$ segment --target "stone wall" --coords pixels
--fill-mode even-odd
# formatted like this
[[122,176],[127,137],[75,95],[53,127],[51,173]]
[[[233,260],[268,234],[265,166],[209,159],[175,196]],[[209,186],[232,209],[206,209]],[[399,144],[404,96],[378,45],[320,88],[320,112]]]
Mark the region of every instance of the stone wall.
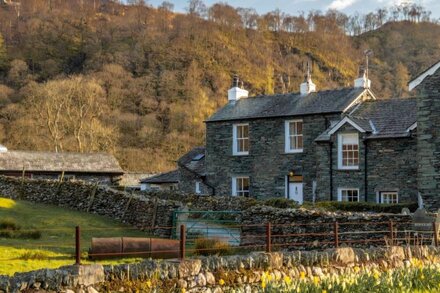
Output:
[[191,172],[184,168],[179,166],[179,190],[184,193],[190,194],[194,194],[195,192],[196,182],[200,182],[200,194],[203,195],[212,195],[213,191],[211,187],[207,186],[201,178],[193,172]]
[[440,208],[440,198],[439,194],[440,186],[440,115],[440,69],[435,74],[426,77],[424,81],[417,88],[420,94],[417,100],[417,130],[418,134],[417,141],[418,153],[417,151],[418,167],[418,189],[427,207],[433,210]]
[[[317,200],[338,200],[338,188],[344,188],[359,189],[359,201],[378,202],[378,196],[381,191],[397,191],[400,203],[417,201],[417,145],[416,132],[411,133],[411,137],[405,138],[380,139],[372,140],[364,140],[364,135],[350,125],[345,125],[337,132],[332,137],[330,143],[319,143],[317,147]],[[338,142],[337,135],[341,133],[359,133],[359,168],[355,170],[340,170],[338,166]],[[365,188],[365,172],[367,172],[367,188]],[[330,160],[332,163],[332,173],[330,176]],[[330,194],[331,179],[333,186]],[[367,158],[365,162],[365,153],[367,150]]]
[[412,132],[410,138],[372,140],[368,141],[368,200],[371,202],[376,202],[376,197],[379,197],[379,192],[388,191],[398,191],[399,202],[417,202],[417,196],[418,192],[417,185],[417,136],[416,132]]
[[[207,123],[206,148],[207,179],[210,184],[216,187],[216,195],[231,195],[231,184],[232,176],[250,176],[250,195],[257,198],[278,197],[285,197],[286,191],[286,177],[292,169],[298,175],[302,175],[304,182],[304,200],[312,201],[312,189],[313,183],[316,179],[316,144],[314,140],[329,127],[329,121],[340,116],[333,113],[333,115],[313,115],[301,117],[286,118],[257,119],[248,121],[220,122]],[[303,133],[304,149],[303,153],[285,154],[285,121],[291,119],[303,119]],[[233,130],[233,124],[242,122],[249,123],[250,150],[248,156],[232,156]]]
[[[49,204],[110,217],[121,222],[132,225],[140,229],[149,229],[153,227],[171,227],[173,223],[173,212],[185,207],[191,210],[239,210],[248,208],[255,204],[255,200],[241,197],[217,197],[194,195],[187,195],[173,191],[155,191],[130,194],[109,188],[82,182],[60,182],[49,180],[43,180],[25,179],[0,176],[0,194],[5,197],[25,200],[33,202]],[[153,229],[156,236],[170,237],[172,229]]]
[[[206,292],[208,288],[217,292],[229,292],[233,289],[248,290],[249,286],[259,284],[263,273],[268,272],[276,279],[281,279],[285,276],[295,279],[299,278],[301,273],[311,276],[321,276],[325,274],[337,274],[353,272],[353,267],[357,264],[365,268],[379,268],[390,269],[408,265],[411,258],[435,261],[439,255],[438,249],[434,247],[397,247],[362,249],[343,248],[309,252],[300,251],[279,253],[255,253],[238,256],[218,256],[204,257],[182,261],[172,260],[166,261],[146,260],[140,263],[102,266],[98,265],[78,266],[63,267],[55,270],[44,269],[27,273],[17,273],[12,277],[0,276],[0,292],[27,292],[38,290],[73,292],[72,290],[90,292],[97,292],[95,288],[101,292],[134,290],[138,279],[145,290],[147,280],[159,288],[171,292],[179,288],[184,288],[190,292]],[[131,286],[125,288],[120,286]],[[124,283],[120,280],[129,282]]]
[[[334,247],[334,222],[339,222],[339,241],[341,245],[349,245],[361,247],[366,247],[374,245],[385,245],[384,241],[379,243],[374,241],[388,239],[390,238],[389,229],[389,221],[394,221],[394,229],[401,231],[411,229],[411,218],[409,215],[391,214],[353,213],[349,212],[334,212],[311,210],[301,208],[297,209],[280,209],[264,206],[256,206],[246,210],[242,214],[242,225],[249,225],[242,228],[241,241],[241,245],[261,245],[260,249],[264,249],[266,241],[265,237],[255,237],[255,235],[265,235],[265,223],[271,223],[272,227],[272,242],[275,247],[284,248],[305,249]],[[343,241],[374,240],[368,244],[357,242],[348,244]],[[365,233],[369,231],[386,231],[382,233]],[[315,233],[324,233],[328,235],[312,235]],[[298,236],[291,234],[308,234],[310,235]],[[288,247],[284,244],[289,244]]]

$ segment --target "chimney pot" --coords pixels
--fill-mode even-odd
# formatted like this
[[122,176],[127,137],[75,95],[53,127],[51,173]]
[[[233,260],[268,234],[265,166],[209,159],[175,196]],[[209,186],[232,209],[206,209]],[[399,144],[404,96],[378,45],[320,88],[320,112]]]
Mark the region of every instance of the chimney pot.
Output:
[[234,75],[231,89],[228,90],[228,101],[233,102],[237,101],[241,98],[247,98],[249,93],[248,91],[243,89],[243,82],[241,82],[241,89],[239,85],[240,83],[240,81],[238,75]]

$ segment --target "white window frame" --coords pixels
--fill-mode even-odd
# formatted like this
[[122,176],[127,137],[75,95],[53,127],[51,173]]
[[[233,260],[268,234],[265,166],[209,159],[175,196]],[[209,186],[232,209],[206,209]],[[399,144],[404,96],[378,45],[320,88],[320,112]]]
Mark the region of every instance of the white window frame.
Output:
[[[290,131],[290,124],[293,123],[299,123],[299,121],[302,125],[302,131],[303,129],[304,124],[302,119],[298,119],[294,120],[289,120],[285,121],[285,153],[302,153],[304,148],[304,140],[303,131],[302,132],[301,134],[291,134]],[[302,141],[303,145],[302,148],[292,148],[292,147],[290,143],[290,139],[291,135],[293,137],[302,137]]]
[[[360,157],[360,153],[359,134],[357,133],[342,133],[338,134],[338,169],[343,170],[357,170],[359,169]],[[358,165],[350,166],[344,166],[343,163],[343,137],[346,136],[351,136],[356,137],[358,148]]]
[[195,184],[195,193],[197,194],[201,194],[201,183],[200,181],[196,181]]
[[359,188],[338,188],[338,201],[341,202],[351,202],[349,201],[343,201],[342,199],[342,195],[343,191],[357,191],[358,195],[358,199],[357,202],[361,201],[360,200],[360,192]]
[[[399,202],[399,193],[398,191],[394,191],[390,190],[391,191],[379,191],[379,202],[382,204],[398,204]],[[394,203],[384,202],[384,195],[395,195],[396,197],[396,202]]]
[[244,189],[240,190],[238,190],[238,186],[237,184],[238,180],[247,179],[249,183],[248,185],[249,189],[247,190],[248,198],[250,195],[250,177],[248,176],[235,176],[237,177],[232,177],[232,196],[246,196],[244,195],[239,195],[239,193],[244,192],[246,191]]
[[[233,154],[234,156],[238,156],[249,155],[250,142],[250,138],[249,131],[250,130],[249,125],[248,123],[241,123],[239,124],[234,124],[233,127]],[[238,146],[238,142],[239,138],[237,137],[238,131],[238,127],[244,127],[242,126],[247,126],[248,128],[248,138],[247,136],[248,144],[248,151],[241,151],[241,152],[237,150]]]

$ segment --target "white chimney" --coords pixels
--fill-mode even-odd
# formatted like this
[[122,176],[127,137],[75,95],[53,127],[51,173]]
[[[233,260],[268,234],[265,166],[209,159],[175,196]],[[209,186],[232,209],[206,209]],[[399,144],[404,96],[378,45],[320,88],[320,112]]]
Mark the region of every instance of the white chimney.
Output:
[[239,86],[239,79],[237,75],[234,75],[233,81],[231,89],[228,90],[228,101],[237,101],[241,98],[247,98],[249,94],[249,92],[240,87]]
[[365,71],[364,71],[363,75],[360,77],[356,79],[355,79],[354,83],[354,87],[357,88],[362,88],[369,89],[371,86],[371,80],[369,80]]
[[316,86],[313,82],[309,73],[305,82],[301,83],[300,88],[300,94],[303,96],[307,95],[313,92],[316,92]]

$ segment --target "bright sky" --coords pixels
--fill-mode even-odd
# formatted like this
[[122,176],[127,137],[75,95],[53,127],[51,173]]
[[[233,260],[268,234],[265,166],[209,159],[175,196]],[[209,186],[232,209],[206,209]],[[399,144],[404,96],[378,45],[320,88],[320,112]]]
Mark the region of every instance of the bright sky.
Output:
[[[250,7],[254,8],[260,13],[265,13],[269,11],[272,11],[278,8],[282,11],[294,15],[301,11],[319,10],[324,11],[330,8],[337,9],[343,12],[350,14],[357,12],[362,14],[370,12],[378,8],[399,4],[404,2],[408,2],[420,4],[432,12],[432,16],[436,18],[440,18],[440,0],[203,0],[208,6],[218,2],[226,2],[235,7]],[[175,11],[184,12],[188,2],[187,0],[167,0],[175,4]],[[147,2],[155,6],[160,5],[164,0],[150,0]]]

